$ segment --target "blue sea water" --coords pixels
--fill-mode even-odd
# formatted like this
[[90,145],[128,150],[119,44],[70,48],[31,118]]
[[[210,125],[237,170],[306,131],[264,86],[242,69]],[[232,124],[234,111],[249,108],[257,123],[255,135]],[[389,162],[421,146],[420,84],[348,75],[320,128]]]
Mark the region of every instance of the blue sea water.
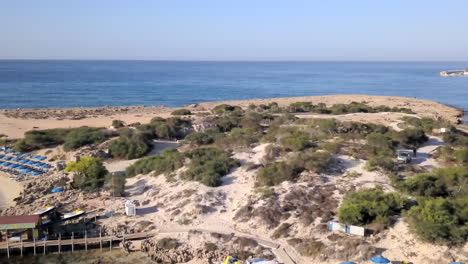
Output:
[[151,61],[0,61],[0,109],[23,108],[76,107],[138,105],[156,105],[179,106],[198,102],[260,98],[301,96],[335,94],[361,94],[405,96],[432,100],[458,107],[468,111],[468,77],[440,77],[439,72],[444,70],[468,68],[468,63],[456,62],[199,62]]

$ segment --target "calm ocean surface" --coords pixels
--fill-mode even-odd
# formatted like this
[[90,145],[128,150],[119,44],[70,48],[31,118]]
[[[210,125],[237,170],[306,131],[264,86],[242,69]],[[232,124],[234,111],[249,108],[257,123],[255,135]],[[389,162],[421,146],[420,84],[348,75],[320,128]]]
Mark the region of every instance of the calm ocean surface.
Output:
[[0,108],[88,107],[93,106],[156,105],[179,106],[198,102],[260,98],[337,94],[362,94],[403,96],[427,99],[455,106],[468,111],[468,77],[443,78],[438,75],[443,70],[468,68],[468,63],[456,62],[307,62],[176,62],[154,61],[0,61]]

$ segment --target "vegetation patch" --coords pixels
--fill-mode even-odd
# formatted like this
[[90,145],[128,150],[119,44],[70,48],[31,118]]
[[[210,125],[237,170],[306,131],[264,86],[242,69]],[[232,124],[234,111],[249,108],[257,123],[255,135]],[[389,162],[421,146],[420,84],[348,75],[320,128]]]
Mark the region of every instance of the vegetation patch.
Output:
[[255,186],[274,186],[279,184],[285,181],[291,181],[297,178],[297,172],[294,167],[285,162],[273,162],[258,170],[257,173]]
[[58,146],[59,144],[64,144],[64,150],[68,151],[70,150],[74,150],[86,145],[101,143],[107,139],[107,135],[102,128],[81,127],[79,128],[73,128],[65,129],[61,128],[42,130],[34,130],[26,132],[25,137],[14,144],[13,149],[20,152],[29,152],[34,150]]
[[196,180],[208,186],[215,187],[221,185],[221,177],[229,173],[231,169],[240,165],[239,161],[236,160],[229,157],[225,151],[217,148],[198,148],[185,153],[186,157],[191,160],[186,171],[180,176],[184,179],[189,180]]
[[155,175],[164,174],[169,174],[174,171],[182,167],[185,159],[185,155],[176,149],[172,148],[168,148],[159,155],[151,156],[140,159],[132,165],[126,169],[126,173],[127,177],[131,177],[140,174],[145,174],[149,173],[153,171]]
[[190,115],[192,114],[190,110],[186,109],[178,109],[174,111],[170,114],[172,115],[181,116],[186,115]]
[[388,217],[402,211],[407,203],[406,199],[395,193],[385,193],[380,189],[368,189],[366,190],[358,191],[350,193],[346,196],[338,211],[338,215],[341,222],[345,224],[360,225],[370,224],[376,220],[381,223],[385,221],[388,223]]
[[72,162],[68,163],[65,169],[65,172],[75,172],[76,174],[73,180],[73,186],[80,189],[89,190],[95,190],[103,186],[105,181],[105,177],[109,173],[98,158],[90,157],[81,157],[78,162]]

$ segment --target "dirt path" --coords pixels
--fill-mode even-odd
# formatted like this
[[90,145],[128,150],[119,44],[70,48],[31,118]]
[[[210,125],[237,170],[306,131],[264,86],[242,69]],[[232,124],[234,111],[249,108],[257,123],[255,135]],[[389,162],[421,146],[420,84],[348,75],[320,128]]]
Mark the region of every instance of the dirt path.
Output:
[[439,147],[445,145],[441,138],[433,136],[430,136],[428,141],[421,147],[417,150],[417,156],[412,158],[411,164],[416,164],[428,170],[430,170],[437,167],[440,167],[440,165],[432,156],[433,152]]

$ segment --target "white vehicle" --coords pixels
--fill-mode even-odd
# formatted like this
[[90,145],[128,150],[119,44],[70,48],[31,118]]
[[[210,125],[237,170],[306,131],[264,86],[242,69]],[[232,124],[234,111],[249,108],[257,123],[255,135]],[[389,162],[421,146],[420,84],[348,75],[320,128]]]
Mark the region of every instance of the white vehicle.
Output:
[[397,161],[399,162],[406,163],[410,163],[412,159],[412,157],[411,153],[407,152],[399,152],[397,155]]

